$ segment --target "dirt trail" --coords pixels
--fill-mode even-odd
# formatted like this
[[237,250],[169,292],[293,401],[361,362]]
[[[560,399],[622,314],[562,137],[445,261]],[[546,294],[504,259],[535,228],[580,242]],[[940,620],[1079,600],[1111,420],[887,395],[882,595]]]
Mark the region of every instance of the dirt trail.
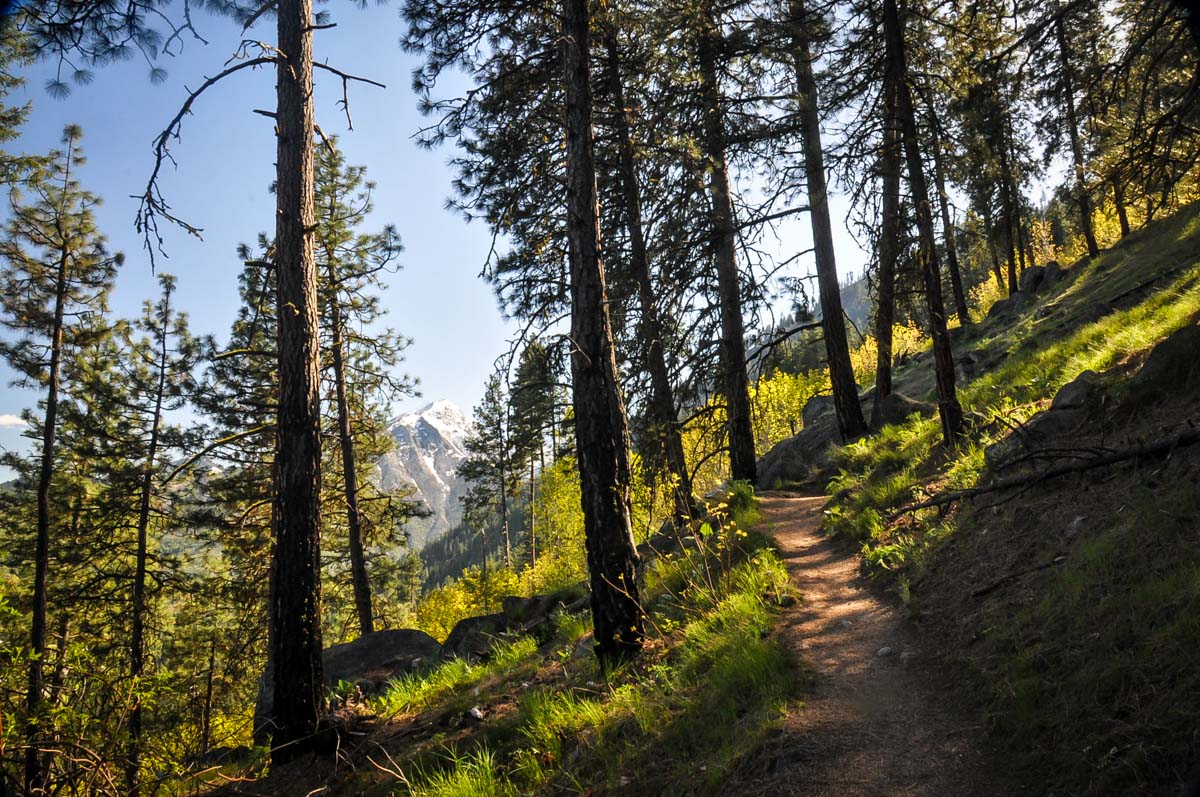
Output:
[[761,529],[775,536],[802,600],[785,610],[776,633],[812,667],[815,676],[812,694],[786,718],[782,733],[768,744],[763,774],[746,785],[749,793],[779,795],[925,795],[932,797],[1011,794],[1013,790],[1002,786],[989,765],[981,722],[946,685],[935,651],[915,633],[900,611],[881,596],[860,573],[858,557],[818,532],[818,519],[823,499],[768,492],[761,498]]

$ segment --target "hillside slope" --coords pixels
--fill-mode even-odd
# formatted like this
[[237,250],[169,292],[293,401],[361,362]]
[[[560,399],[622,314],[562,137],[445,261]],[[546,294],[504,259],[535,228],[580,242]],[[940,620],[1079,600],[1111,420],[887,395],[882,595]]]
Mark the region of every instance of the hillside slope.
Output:
[[[842,475],[831,483],[826,529],[861,543],[867,569],[893,587],[926,632],[941,639],[970,673],[981,710],[1017,772],[1039,794],[1175,793],[1194,780],[1200,754],[1200,548],[1200,446],[1171,447],[1108,467],[1091,467],[1103,457],[1152,448],[1155,441],[1190,440],[1200,420],[1196,398],[1200,390],[1200,212],[1194,207],[1139,232],[1093,261],[1076,264],[1062,283],[1018,312],[1004,312],[961,334],[958,358],[968,380],[961,395],[974,423],[967,443],[952,453],[939,447],[936,419],[915,419],[837,453]],[[1020,485],[916,512],[905,507],[958,490],[993,485],[1002,478]],[[898,375],[898,389],[919,396],[931,393],[931,372],[923,357]],[[1070,466],[1085,470],[1052,478]]]

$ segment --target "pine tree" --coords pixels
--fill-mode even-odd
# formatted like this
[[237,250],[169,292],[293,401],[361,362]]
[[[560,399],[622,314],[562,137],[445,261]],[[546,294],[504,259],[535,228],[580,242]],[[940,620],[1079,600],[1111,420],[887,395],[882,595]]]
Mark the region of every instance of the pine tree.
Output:
[[28,751],[25,764],[25,791],[31,793],[47,788],[47,759],[42,745],[48,719],[44,712],[44,663],[47,652],[47,623],[52,529],[55,522],[51,492],[55,475],[56,437],[64,353],[77,348],[101,332],[88,314],[102,317],[121,255],[109,253],[95,225],[93,210],[100,200],[81,187],[74,172],[85,163],[79,144],[82,134],[78,127],[68,126],[63,133],[64,150],[52,152],[47,173],[11,194],[11,217],[0,242],[0,257],[5,263],[2,294],[3,324],[21,337],[0,344],[0,354],[19,375],[19,384],[44,386],[40,450],[36,494],[37,514],[30,649],[26,711]]

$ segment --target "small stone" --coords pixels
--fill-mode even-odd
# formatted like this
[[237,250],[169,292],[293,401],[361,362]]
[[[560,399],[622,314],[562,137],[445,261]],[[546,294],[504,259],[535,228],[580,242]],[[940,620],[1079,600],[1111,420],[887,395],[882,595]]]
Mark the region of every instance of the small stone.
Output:
[[485,717],[484,711],[478,706],[473,706],[467,713],[470,718],[476,721],[482,721]]
[[777,604],[779,607],[786,608],[793,606],[797,603],[796,597],[789,595],[784,595],[778,599]]
[[884,646],[878,650],[877,655],[879,657],[887,657],[893,655],[893,649],[889,646]]

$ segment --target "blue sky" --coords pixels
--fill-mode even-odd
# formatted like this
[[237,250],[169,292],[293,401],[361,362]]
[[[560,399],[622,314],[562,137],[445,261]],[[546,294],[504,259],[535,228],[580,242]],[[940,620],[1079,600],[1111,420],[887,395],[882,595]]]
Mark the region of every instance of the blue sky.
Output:
[[[345,71],[387,83],[386,91],[362,84],[351,85],[352,132],[340,107],[341,82],[318,70],[316,102],[318,124],[329,134],[337,134],[349,162],[368,166],[368,177],[377,183],[375,215],[368,230],[394,223],[404,241],[403,270],[392,276],[384,302],[392,326],[414,339],[404,370],[420,379],[422,396],[404,401],[396,409],[406,410],[447,397],[469,413],[514,327],[502,321],[489,287],[477,278],[492,243],[488,229],[442,209],[450,189],[449,146],[431,152],[417,147],[411,136],[422,124],[409,76],[417,61],[399,48],[403,25],[396,6],[336,4],[332,20],[338,27],[316,32],[315,57]],[[271,122],[253,110],[274,108],[274,73],[264,69],[242,72],[204,93],[171,149],[179,168],[165,167],[160,186],[174,213],[204,230],[202,241],[164,226],[168,260],[159,259],[157,267],[178,276],[180,306],[190,314],[193,331],[225,335],[236,310],[237,243],[253,242],[260,231],[273,231],[273,202],[267,190],[273,179],[275,147]],[[32,99],[33,113],[16,148],[42,153],[56,144],[66,123],[82,125],[88,163],[80,178],[85,186],[106,200],[97,217],[112,246],[127,255],[114,297],[114,312],[130,317],[157,290],[148,257],[133,224],[138,202],[152,167],[152,140],[172,118],[192,87],[221,70],[241,39],[239,27],[218,18],[198,16],[197,27],[210,44],[184,39],[182,53],[159,61],[169,72],[166,82],[152,86],[147,62],[139,59],[96,69],[94,83],[74,88],[67,100],[52,100],[43,87],[56,68],[47,62],[28,69],[26,90],[11,99]],[[26,447],[11,417],[33,402],[30,394],[7,386],[11,374],[1,371],[5,386],[0,394],[0,447]],[[861,270],[863,256],[842,226],[845,204],[836,198],[833,205],[841,273]],[[777,244],[783,253],[808,247],[802,224],[784,229]],[[271,41],[274,23],[267,18],[247,36]]]

